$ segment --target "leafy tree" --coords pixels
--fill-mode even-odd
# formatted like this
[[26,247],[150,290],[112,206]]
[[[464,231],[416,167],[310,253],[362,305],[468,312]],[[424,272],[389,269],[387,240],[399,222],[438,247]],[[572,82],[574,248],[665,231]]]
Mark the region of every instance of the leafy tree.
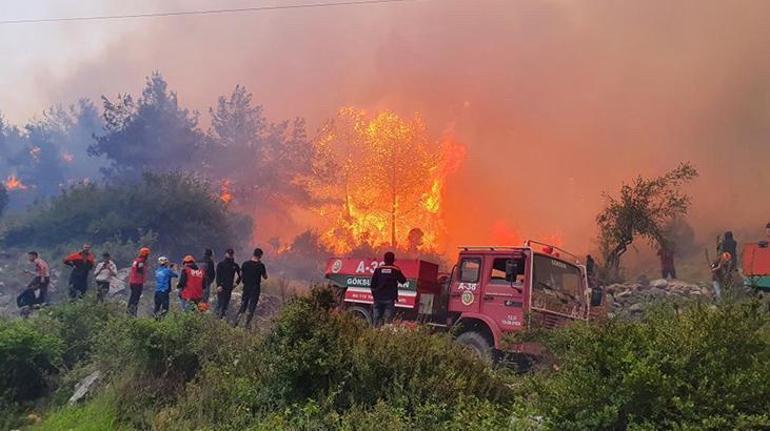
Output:
[[115,184],[100,186],[92,183],[78,185],[66,190],[60,195],[33,208],[19,225],[11,226],[5,236],[5,244],[24,246],[54,246],[79,241],[87,241],[96,244],[117,239],[125,241],[139,241],[150,231],[156,234],[159,248],[170,253],[187,253],[207,247],[224,248],[236,246],[241,239],[250,237],[250,219],[229,212],[213,194],[209,184],[188,174],[175,173],[161,174],[145,173],[139,182],[134,184]]
[[129,95],[120,95],[113,101],[103,96],[104,116],[106,134],[96,137],[96,142],[88,148],[89,154],[95,156],[106,156],[111,166],[102,170],[109,179],[121,179],[138,180],[144,171],[166,171],[200,166],[195,161],[196,152],[202,147],[204,137],[198,128],[197,114],[179,106],[176,93],[168,89],[168,85],[160,73],[155,72],[148,78],[141,96],[136,101]]
[[637,177],[632,184],[623,184],[618,197],[606,195],[607,205],[596,217],[599,230],[599,241],[604,257],[605,270],[609,279],[619,279],[620,258],[637,237],[641,237],[656,245],[665,246],[668,240],[667,235],[670,231],[669,227],[677,217],[684,216],[688,211],[691,201],[691,197],[682,191],[681,187],[699,175],[697,171],[690,163],[682,163],[676,168],[660,176],[652,178]]
[[229,97],[220,97],[216,106],[209,109],[212,120],[208,134],[207,161],[206,170],[212,177],[219,178],[225,177],[232,185],[238,203],[243,206],[252,203],[256,207],[250,209],[254,213],[272,213],[286,209],[287,202],[296,202],[306,196],[302,188],[293,179],[308,170],[310,151],[306,138],[304,121],[298,119],[271,124],[264,116],[262,106],[252,104],[252,95],[245,87],[237,85]]
[[8,204],[9,199],[7,190],[3,184],[0,184],[0,215],[1,217]]

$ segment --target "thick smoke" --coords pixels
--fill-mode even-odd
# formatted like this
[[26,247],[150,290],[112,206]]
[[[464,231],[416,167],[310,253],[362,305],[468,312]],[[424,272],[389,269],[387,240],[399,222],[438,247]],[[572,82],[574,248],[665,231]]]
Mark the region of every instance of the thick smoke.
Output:
[[[181,102],[203,112],[238,82],[247,86],[272,118],[306,117],[310,131],[344,105],[373,109],[386,107],[400,113],[421,112],[431,130],[448,131],[468,147],[467,162],[447,187],[448,244],[483,243],[530,236],[558,238],[575,251],[589,250],[595,233],[594,217],[602,204],[602,191],[612,192],[638,174],[655,175],[689,159],[702,171],[693,187],[694,205],[690,220],[698,238],[710,243],[715,233],[728,227],[744,238],[759,235],[770,216],[770,200],[763,195],[770,186],[770,56],[769,3],[764,1],[636,2],[509,1],[505,0],[439,0],[399,4],[275,11],[267,13],[147,20],[139,23],[53,24],[42,33],[51,41],[28,55],[36,73],[15,83],[13,88],[38,87],[33,105],[28,99],[20,108],[138,89],[148,71],[161,70],[179,93]],[[57,49],[56,32],[83,38],[84,27],[106,37],[104,44],[92,43],[82,56],[70,56],[65,74],[45,59]],[[128,12],[124,1],[100,2],[101,12]],[[211,6],[195,1],[167,5],[169,9]],[[137,11],[152,8],[151,1],[132,2]],[[1,86],[0,101],[10,100],[11,87]],[[8,116],[24,116],[11,106],[1,106]],[[0,28],[0,40],[20,29]],[[247,1],[219,2],[220,6],[247,5]]]

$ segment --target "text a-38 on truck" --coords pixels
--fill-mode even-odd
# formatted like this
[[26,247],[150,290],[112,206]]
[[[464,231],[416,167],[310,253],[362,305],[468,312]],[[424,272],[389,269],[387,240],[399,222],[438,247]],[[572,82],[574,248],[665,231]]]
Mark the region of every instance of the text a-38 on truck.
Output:
[[[428,324],[436,328],[451,330],[458,342],[470,348],[483,359],[492,361],[511,356],[537,357],[542,351],[537,344],[519,343],[506,343],[506,336],[533,327],[552,329],[580,320],[599,319],[606,317],[605,299],[600,289],[590,283],[585,268],[576,256],[558,247],[530,240],[519,246],[504,247],[486,246],[460,247],[456,262],[449,273],[439,273],[439,264],[417,259],[399,259],[396,263],[408,281],[400,285],[396,305],[398,320]],[[341,292],[342,306],[351,313],[371,323],[373,298],[370,288],[370,279],[375,269],[384,263],[374,258],[333,258],[328,260],[325,272],[326,279]]]

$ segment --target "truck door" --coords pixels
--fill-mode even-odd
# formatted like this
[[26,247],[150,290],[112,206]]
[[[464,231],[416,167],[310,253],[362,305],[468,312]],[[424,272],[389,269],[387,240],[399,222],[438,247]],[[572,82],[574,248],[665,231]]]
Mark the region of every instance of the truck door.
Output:
[[578,266],[563,261],[550,256],[534,254],[533,262],[531,306],[533,325],[549,328],[562,326],[573,320],[586,318],[587,308],[583,273]]
[[480,284],[483,259],[481,255],[461,255],[450,289],[450,300],[449,307],[452,311],[459,312],[478,312],[480,308]]
[[494,320],[505,333],[521,329],[524,325],[524,293],[526,265],[525,256],[521,253],[506,255],[488,256],[482,293],[481,312]]

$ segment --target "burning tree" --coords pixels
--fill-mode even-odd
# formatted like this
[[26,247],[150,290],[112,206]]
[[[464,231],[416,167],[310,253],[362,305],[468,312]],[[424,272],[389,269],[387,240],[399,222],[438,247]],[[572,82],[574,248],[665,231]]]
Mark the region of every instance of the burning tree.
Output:
[[681,191],[681,187],[699,175],[697,171],[690,163],[682,163],[676,168],[658,177],[650,178],[637,177],[632,184],[623,184],[618,198],[606,194],[607,205],[597,216],[596,220],[599,228],[599,242],[603,255],[607,279],[614,280],[619,278],[620,259],[637,236],[644,238],[652,244],[662,246],[666,245],[668,228],[676,218],[686,215],[691,203],[690,196]]
[[317,209],[327,226],[321,237],[323,243],[338,252],[347,252],[359,245],[379,246],[385,244],[395,247],[403,242],[414,241],[415,229],[419,229],[421,246],[432,249],[436,244],[436,238],[442,227],[440,216],[442,188],[447,176],[458,164],[464,153],[464,148],[448,140],[442,145],[430,141],[421,118],[404,119],[392,112],[384,111],[372,116],[363,111],[352,108],[342,108],[334,120],[328,121],[314,143],[313,173],[303,181],[317,204]]

